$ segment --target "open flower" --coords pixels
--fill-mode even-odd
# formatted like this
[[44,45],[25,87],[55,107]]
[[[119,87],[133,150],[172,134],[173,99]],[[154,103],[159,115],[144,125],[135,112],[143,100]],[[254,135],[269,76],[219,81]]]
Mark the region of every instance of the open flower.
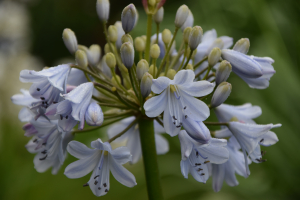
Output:
[[69,178],[79,178],[85,176],[93,170],[91,177],[87,184],[96,196],[102,196],[106,194],[110,189],[110,185],[109,176],[111,171],[116,180],[128,187],[132,187],[136,185],[136,181],[134,176],[125,168],[121,166],[131,160],[131,155],[126,147],[120,147],[114,150],[112,150],[109,143],[103,143],[99,138],[98,140],[91,142],[91,147],[95,149],[91,149],[79,142],[75,141],[70,142],[67,148],[68,152],[72,155],[80,160],[74,162],[67,166],[65,170],[65,175]]
[[201,121],[206,120],[210,113],[208,106],[203,102],[193,97],[199,97],[204,96],[212,92],[215,84],[211,83],[207,81],[202,81],[192,82],[195,78],[195,73],[191,70],[180,70],[175,76],[173,81],[166,77],[160,77],[156,79],[153,79],[153,83],[151,89],[154,93],[159,95],[151,98],[144,103],[144,108],[148,117],[156,117],[164,111],[164,127],[167,133],[173,136],[177,135],[181,128],[183,119],[189,117],[196,121]]

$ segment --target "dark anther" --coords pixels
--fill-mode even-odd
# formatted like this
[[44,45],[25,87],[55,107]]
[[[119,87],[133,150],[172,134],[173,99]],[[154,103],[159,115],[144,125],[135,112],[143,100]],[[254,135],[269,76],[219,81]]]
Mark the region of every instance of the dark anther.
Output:
[[211,162],[209,161],[205,161],[204,164]]
[[47,143],[45,142],[41,144],[45,146]]
[[106,192],[108,192],[107,188],[105,191]]
[[202,176],[203,176],[206,174],[204,173],[199,174]]
[[261,155],[264,156],[266,153],[266,151],[261,151]]
[[68,119],[68,115],[64,118]]
[[181,126],[182,125],[177,125],[176,128],[180,128]]
[[45,157],[41,158],[38,159],[40,160],[45,160],[47,158],[47,154]]
[[174,115],[173,118],[175,120],[177,120]]
[[41,100],[45,100],[45,98],[44,97],[40,97]]
[[186,107],[185,105],[184,109],[188,108]]
[[36,143],[38,140],[39,139],[36,139],[32,142]]
[[63,116],[61,115],[60,114],[60,119],[63,120]]
[[200,166],[202,164],[200,163],[195,163],[195,166]]
[[264,138],[260,140],[260,142],[261,144],[264,140]]
[[105,183],[102,185],[105,187],[107,187],[107,184]]
[[47,153],[47,150],[45,150],[40,153],[45,154]]
[[84,187],[89,186],[89,185],[90,184],[86,183],[82,186]]
[[100,176],[98,175],[93,178],[95,179]]
[[173,122],[174,125],[177,123]]
[[95,181],[94,184],[97,185],[98,181]]
[[53,104],[56,104],[58,102],[54,101]]
[[37,88],[37,91],[40,91],[40,88]]
[[199,171],[204,170],[200,168],[196,171],[201,172]]
[[101,187],[98,187],[98,190],[101,190]]
[[189,116],[185,115],[185,119]]
[[46,100],[45,104],[48,105],[48,102]]
[[198,150],[196,153],[197,158],[199,155]]
[[43,100],[42,104],[44,105],[45,103]]

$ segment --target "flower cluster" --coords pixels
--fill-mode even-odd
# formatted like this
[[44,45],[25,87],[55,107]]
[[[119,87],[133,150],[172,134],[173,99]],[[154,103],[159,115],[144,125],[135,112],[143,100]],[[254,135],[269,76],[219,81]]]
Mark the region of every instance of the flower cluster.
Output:
[[[35,153],[34,164],[37,172],[43,172],[52,166],[52,174],[56,173],[64,162],[67,152],[79,159],[67,166],[64,173],[69,178],[80,178],[93,171],[91,177],[83,186],[88,186],[96,196],[105,195],[110,189],[109,178],[110,170],[117,181],[130,188],[136,185],[135,177],[122,165],[128,162],[134,165],[143,155],[144,163],[154,163],[154,168],[156,161],[150,160],[161,154],[167,153],[169,149],[168,141],[161,134],[166,133],[172,137],[178,136],[181,146],[181,160],[180,164],[182,175],[188,179],[189,172],[197,181],[204,183],[212,176],[214,191],[220,191],[224,180],[231,186],[238,185],[235,173],[248,178],[250,173],[249,166],[251,162],[260,163],[265,161],[260,146],[271,146],[279,140],[271,129],[282,126],[278,124],[258,125],[252,120],[262,114],[260,107],[248,103],[240,106],[224,104],[232,90],[231,84],[226,82],[232,71],[242,79],[252,88],[263,89],[269,87],[269,80],[275,72],[272,66],[273,60],[267,57],[257,57],[247,55],[250,45],[249,40],[245,38],[238,40],[231,50],[233,39],[227,36],[218,37],[215,29],[204,32],[200,26],[193,26],[194,20],[192,12],[185,4],[178,9],[175,18],[175,30],[172,35],[171,30],[165,29],[160,33],[159,26],[163,19],[165,1],[155,0],[142,0],[148,19],[147,34],[133,39],[130,33],[137,24],[138,16],[135,6],[131,4],[124,8],[121,17],[121,21],[107,27],[110,4],[108,0],[98,0],[96,6],[98,15],[103,24],[106,40],[103,57],[99,45],[86,46],[78,44],[75,34],[70,28],[63,31],[63,40],[68,50],[74,57],[74,63],[64,64],[49,68],[45,68],[41,71],[23,70],[20,74],[20,81],[32,83],[29,91],[21,89],[22,94],[17,94],[12,97],[13,103],[24,106],[19,114],[19,118],[24,124],[25,136],[32,138],[26,146],[29,153]],[[90,148],[74,139],[77,133],[100,129],[111,124],[107,132],[109,140],[103,143],[99,138],[92,142]],[[176,34],[183,33],[183,41],[177,50],[175,43]],[[212,111],[217,116],[218,122],[206,122]],[[157,25],[157,34],[151,36],[152,18]],[[125,145],[113,150],[110,143]],[[221,130],[210,129],[206,126],[220,126]],[[103,113],[101,107],[106,107],[107,111]],[[157,170],[145,166],[145,170]],[[86,124],[95,127],[86,128]]]

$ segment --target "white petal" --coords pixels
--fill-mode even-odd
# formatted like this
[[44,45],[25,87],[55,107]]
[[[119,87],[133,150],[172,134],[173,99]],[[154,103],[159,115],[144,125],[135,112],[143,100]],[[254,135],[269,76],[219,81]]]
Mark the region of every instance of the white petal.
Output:
[[175,76],[173,81],[174,81],[175,84],[180,85],[186,84],[188,83],[192,83],[195,78],[195,75],[193,71],[191,70],[180,70]]
[[19,120],[22,122],[28,122],[32,120],[35,116],[35,115],[29,108],[25,107],[23,107],[20,111],[18,115]]
[[128,148],[132,156],[132,158],[131,163],[133,164],[137,163],[140,158],[141,158],[142,154],[140,139],[139,131],[138,129],[136,130],[132,129],[134,130],[128,135],[128,140],[126,145]]
[[68,144],[67,149],[67,151],[73,156],[79,159],[83,159],[92,156],[92,154],[94,154],[96,150],[88,148],[87,146],[80,142],[76,141],[72,141]]
[[277,135],[273,132],[272,131],[268,131],[266,134],[265,133],[261,139],[260,137],[260,145],[267,146],[273,145],[279,141]]
[[157,96],[151,98],[145,102],[144,106],[145,112],[146,110],[146,115],[149,117],[157,117],[159,115],[166,109],[168,100],[167,93],[167,91],[164,91],[164,92]]
[[193,144],[190,137],[187,133],[186,131],[182,130],[181,132],[180,130],[178,137],[180,142],[181,150],[182,160],[186,160],[190,155],[192,151],[193,147]]
[[162,76],[164,77],[160,77],[156,79],[154,79],[152,80],[152,84],[151,89],[154,93],[159,94],[169,86],[170,79],[166,77]]
[[223,49],[227,49],[233,45],[233,38],[231,37],[226,36],[222,36],[218,38],[222,40],[224,44]]
[[76,104],[78,104],[82,102],[84,100],[88,98],[91,98],[93,92],[94,86],[92,82],[87,82],[89,83],[84,83],[80,85],[70,92],[62,96],[66,99]]
[[91,142],[91,147],[97,149],[107,151],[110,153],[111,153],[112,149],[111,150],[111,145],[107,142],[103,143],[101,139],[98,138],[97,140]]
[[219,192],[221,190],[223,183],[225,175],[225,165],[221,164],[220,165],[216,164],[213,164],[212,167],[212,172],[213,184],[213,188],[215,192]]
[[25,83],[29,82],[33,83],[40,82],[46,79],[46,77],[33,75],[32,74],[31,72],[34,70],[23,70],[20,72],[20,76],[19,78],[21,82],[25,82]]
[[181,172],[185,179],[186,178],[187,180],[188,177],[190,164],[188,160],[181,160],[180,164],[181,170]]
[[165,108],[163,120],[164,126],[165,129],[168,134],[173,137],[177,135],[179,133],[180,129],[180,126],[178,129],[173,123],[173,122],[172,118],[170,114],[169,106],[168,104]]
[[111,152],[111,156],[115,159],[116,162],[120,164],[124,164],[130,161],[132,156],[130,153],[129,149],[127,147],[121,146],[123,147],[119,147],[115,149]]
[[228,128],[226,127],[220,130],[215,131],[214,137],[215,136],[217,138],[224,138],[232,136],[232,134]]
[[202,101],[188,95],[185,95],[181,97],[185,98],[184,99],[184,103],[186,104],[185,115],[186,115],[196,121],[202,121],[206,120],[209,116],[210,115],[210,111],[207,105],[203,102]]
[[157,154],[159,155],[167,153],[169,150],[169,144],[167,140],[162,136],[159,134],[155,134],[155,141]]
[[267,133],[270,129],[282,126],[279,124],[274,125],[272,124],[263,125],[251,124],[246,124],[238,122],[229,122],[229,128],[234,135],[241,134],[243,134],[248,137],[255,138],[259,137]]
[[27,106],[31,106],[32,104],[32,103],[40,101],[40,100],[33,98],[30,94],[28,90],[21,89],[22,94],[16,94],[11,97],[11,101],[15,104],[18,105]]
[[184,118],[182,123],[184,128],[190,137],[194,139],[196,141],[203,144],[208,143],[208,142],[210,139],[211,138],[209,129],[201,121],[199,122],[195,121],[189,117],[185,118],[187,119]]
[[207,81],[196,81],[198,82],[194,82],[186,84],[185,84],[179,87],[183,91],[191,96],[199,97],[204,96],[211,93],[213,90],[215,86],[215,84]]

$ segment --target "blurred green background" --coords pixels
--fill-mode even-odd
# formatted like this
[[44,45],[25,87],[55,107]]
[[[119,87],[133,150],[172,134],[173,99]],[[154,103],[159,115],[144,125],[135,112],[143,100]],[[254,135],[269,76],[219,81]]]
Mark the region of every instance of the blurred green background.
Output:
[[[236,187],[229,187],[224,183],[222,190],[218,193],[213,192],[210,179],[206,184],[198,183],[191,177],[184,179],[180,171],[180,148],[178,138],[171,138],[167,135],[170,145],[170,153],[158,157],[163,189],[165,198],[174,200],[189,199],[300,199],[300,132],[300,93],[299,84],[300,72],[299,68],[300,62],[300,0],[190,0],[186,1],[174,0],[167,0],[165,7],[165,16],[161,27],[174,30],[173,22],[177,8],[183,3],[189,6],[194,15],[195,24],[202,26],[204,31],[216,28],[218,36],[227,35],[233,37],[235,41],[243,37],[249,38],[251,42],[249,54],[272,57],[275,61],[274,66],[276,73],[270,81],[270,87],[264,90],[251,89],[233,73],[228,81],[232,83],[233,91],[226,103],[238,105],[248,102],[261,106],[263,113],[256,121],[260,123],[282,123],[283,127],[273,130],[278,134],[279,141],[276,145],[262,149],[267,151],[266,158],[267,162],[260,164],[250,164],[251,174],[249,178],[238,177],[240,185]],[[96,199],[88,187],[81,187],[88,180],[89,176],[72,180],[65,177],[63,173],[65,166],[76,159],[69,155],[65,163],[57,175],[52,175],[50,171],[40,174],[33,169],[33,155],[27,152],[24,146],[29,139],[23,136],[22,125],[18,119],[18,112],[20,108],[10,102],[10,96],[29,86],[18,82],[19,71],[23,69],[40,69],[44,66],[53,66],[63,59],[70,57],[61,39],[63,28],[70,28],[76,33],[79,43],[88,46],[94,43],[100,44],[103,48],[105,42],[101,24],[97,16],[95,6],[96,0],[22,0],[17,1],[0,1],[0,118],[0,199],[43,199],[47,200],[76,199]],[[133,188],[128,188],[120,184],[111,175],[111,188],[109,193],[100,199],[147,199],[142,161],[134,165],[125,165],[135,175],[138,185]],[[109,22],[111,24],[120,19],[122,9],[130,3],[134,3],[139,11],[139,20],[137,26],[132,33],[133,37],[146,34],[146,16],[142,8],[140,0],[111,0],[111,12]],[[105,130],[79,135],[75,139],[88,144],[97,137],[105,138]]]

